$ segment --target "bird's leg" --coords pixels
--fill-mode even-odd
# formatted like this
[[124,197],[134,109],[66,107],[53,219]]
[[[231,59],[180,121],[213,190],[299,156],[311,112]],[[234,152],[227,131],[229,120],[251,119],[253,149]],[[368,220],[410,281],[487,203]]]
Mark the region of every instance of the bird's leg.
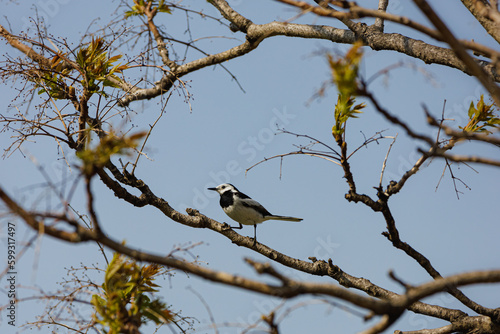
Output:
[[254,236],[253,245],[251,246],[255,246],[256,244],[256,230],[257,224],[254,224]]
[[242,229],[243,227],[244,226],[240,223],[239,222],[239,227],[230,226],[229,224],[225,223],[223,224],[227,225],[224,227],[227,229]]

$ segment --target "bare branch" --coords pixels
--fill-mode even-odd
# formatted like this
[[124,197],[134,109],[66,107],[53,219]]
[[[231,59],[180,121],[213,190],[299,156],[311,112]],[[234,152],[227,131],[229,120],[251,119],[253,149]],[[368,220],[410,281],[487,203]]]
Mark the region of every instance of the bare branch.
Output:
[[[179,269],[213,281],[246,289],[255,292],[288,298],[303,294],[323,294],[339,298],[361,307],[368,309],[377,314],[386,314],[381,323],[365,333],[377,333],[386,328],[401,314],[403,309],[411,305],[422,298],[455,286],[467,285],[471,284],[500,282],[500,270],[466,273],[436,280],[416,287],[410,290],[404,295],[393,298],[389,301],[383,301],[361,296],[337,285],[316,283],[300,282],[284,277],[268,265],[263,265],[250,261],[259,272],[270,274],[280,279],[283,285],[279,286],[272,285],[214,270],[171,257],[158,256],[140,251],[113,240],[104,234],[90,233],[87,240],[81,239],[76,242],[97,241],[113,250],[131,257],[137,260],[155,263]],[[1,192],[2,200],[23,219],[34,220],[32,216],[26,215],[25,211]],[[57,234],[50,234],[60,238]],[[25,221],[31,226],[29,222]]]
[[[453,51],[435,46],[397,34],[374,33],[370,31],[365,31],[360,25],[354,32],[347,30],[324,26],[305,25],[286,22],[275,22],[259,25],[246,18],[234,10],[223,0],[210,1],[232,25],[234,31],[240,31],[246,34],[246,41],[240,45],[219,53],[207,56],[179,66],[174,70],[164,74],[161,80],[155,83],[154,87],[141,89],[128,86],[125,91],[126,95],[119,100],[119,106],[126,106],[132,101],[152,98],[162,94],[170,89],[176,80],[187,74],[202,68],[219,64],[244,55],[256,49],[262,40],[275,36],[282,36],[308,38],[325,39],[338,43],[352,44],[357,40],[356,35],[363,39],[366,45],[375,50],[394,50],[423,60],[427,63],[435,63],[453,67],[472,75],[467,67],[454,55]],[[487,55],[494,55],[496,51],[468,41],[460,41],[470,48]],[[340,19],[345,18],[345,13],[319,7],[307,5],[308,10],[317,8],[333,15]],[[483,61],[482,68],[498,81],[500,78],[496,73],[492,64]],[[374,10],[372,14],[388,19],[407,22],[408,19],[396,18],[390,14]],[[415,29],[422,29],[431,36],[438,38],[439,34],[415,23]]]
[[493,134],[481,133],[460,130],[456,130],[442,123],[437,121],[429,112],[426,107],[423,108],[427,118],[427,122],[431,125],[443,130],[446,135],[454,138],[457,143],[461,140],[471,140],[483,142],[495,145],[500,146],[500,138],[494,134],[500,134],[500,130],[496,130],[496,133]]
[[[196,275],[212,281],[242,288],[259,293],[286,298],[291,298],[303,294],[324,294],[337,297],[343,299],[363,308],[367,308],[378,314],[383,314],[392,308],[388,302],[369,297],[365,297],[341,287],[337,285],[316,283],[302,282],[291,280],[287,280],[287,285],[281,286],[275,286],[223,272],[211,270],[211,269],[171,257],[160,256],[144,252],[127,246],[110,238],[103,233],[95,233],[83,228],[68,236],[69,233],[61,231],[53,227],[45,225],[37,220],[14,202],[0,189],[0,197],[15,214],[19,216],[31,227],[40,233],[44,230],[48,234],[62,240],[73,242],[78,242],[95,241],[117,252],[128,256],[139,261],[154,263],[182,270]],[[44,227],[40,232],[40,226]]]
[[474,16],[478,21],[493,38],[500,44],[500,14],[495,6],[491,6],[487,1],[477,0],[461,0],[464,5]]
[[486,158],[479,156],[454,155],[445,153],[441,151],[425,152],[418,150],[428,157],[441,157],[451,161],[458,162],[465,162],[476,163],[493,166],[500,167],[500,160],[490,159],[491,158]]
[[[440,29],[434,30],[408,18],[395,15],[379,10],[370,9],[358,6],[355,2],[333,1],[329,3],[335,3],[342,8],[348,9],[350,12],[341,12],[334,9],[321,7],[315,7],[303,1],[289,0],[276,0],[308,11],[309,11],[321,16],[343,19],[347,18],[358,19],[364,17],[373,17],[402,24],[427,35],[438,41],[446,41],[447,36],[442,36]],[[495,50],[483,45],[473,42],[465,40],[460,40],[464,47],[470,49],[488,57],[496,61],[499,57],[500,53]],[[351,29],[361,37],[365,41],[362,35],[368,31],[361,25],[353,25]],[[377,26],[373,27],[380,32]],[[388,36],[391,34],[384,34]]]
[[381,173],[379,184],[379,188],[381,189],[382,188],[382,184],[384,172],[386,168],[386,165],[388,157],[393,146],[397,138],[397,133],[396,135],[393,139],[393,140],[389,146],[386,156],[385,156],[382,168]]
[[20,217],[34,230],[41,234],[45,233],[58,239],[73,243],[76,243],[89,240],[94,238],[93,233],[81,226],[76,222],[66,218],[72,226],[76,227],[77,232],[69,232],[58,229],[35,219],[33,215],[25,210],[7,195],[0,186],[0,199],[4,202],[11,212]]
[[46,68],[50,68],[51,64],[49,60],[35,51],[30,47],[20,42],[19,41],[18,37],[13,35],[2,26],[0,24],[0,36],[6,39],[9,44],[23,53],[37,63],[42,67]]
[[439,31],[443,35],[443,40],[447,42],[457,56],[469,69],[472,74],[480,81],[483,86],[491,95],[497,105],[500,105],[500,89],[491,78],[477,62],[470,56],[461,42],[457,40],[447,26],[439,17],[425,0],[414,0],[415,3]]
[[428,136],[414,132],[410,126],[401,120],[397,117],[393,115],[387,110],[381,106],[375,97],[368,90],[367,92],[366,86],[363,85],[362,89],[359,93],[363,96],[367,97],[372,103],[378,112],[380,112],[386,119],[392,123],[401,127],[406,131],[408,135],[415,139],[419,139],[429,144],[431,147],[434,146],[434,140]]
[[[383,198],[384,200],[381,211],[387,224],[387,232],[382,233],[393,245],[395,247],[403,251],[412,258],[433,278],[437,280],[442,278],[441,274],[436,270],[429,260],[425,256],[410,245],[400,239],[399,232],[396,226],[396,223],[391,211],[387,203],[387,198]],[[475,302],[469,298],[454,286],[448,284],[445,290],[466,306],[480,314],[486,315],[498,320],[500,315],[500,310],[497,310],[485,307]]]
[[165,42],[163,38],[160,34],[156,25],[153,20],[158,11],[151,9],[153,2],[148,2],[144,9],[144,11],[147,17],[147,21],[148,27],[152,34],[157,44],[157,47],[162,60],[163,64],[166,65],[173,71],[177,70],[178,65],[173,61],[169,58],[169,54]]
[[[384,21],[381,17],[377,17],[375,21],[374,25],[379,31],[383,32],[384,30]],[[386,12],[389,2],[389,0],[379,0],[378,11],[382,12]]]
[[394,315],[389,315],[385,314],[379,322],[370,328],[359,333],[362,334],[376,334],[381,333],[385,330],[391,325],[399,318],[400,314]]
[[471,333],[471,330],[478,333],[497,333],[500,329],[499,325],[492,321],[491,318],[483,316],[469,316],[467,317],[461,318],[449,325],[434,329],[426,329],[411,331],[395,331],[394,334],[439,334],[462,333]]

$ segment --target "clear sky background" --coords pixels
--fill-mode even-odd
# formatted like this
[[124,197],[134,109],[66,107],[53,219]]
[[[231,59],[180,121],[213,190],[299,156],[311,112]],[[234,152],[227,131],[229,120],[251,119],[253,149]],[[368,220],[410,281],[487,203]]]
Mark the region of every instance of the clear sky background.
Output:
[[[136,175],[179,211],[192,207],[221,222],[232,223],[219,207],[217,194],[205,189],[228,181],[264,205],[271,213],[305,218],[301,223],[271,221],[258,226],[258,240],[283,253],[304,260],[311,256],[332,261],[349,274],[370,279],[374,283],[396,292],[402,292],[402,288],[387,276],[390,269],[409,284],[423,283],[431,279],[416,262],[394,248],[381,234],[385,229],[384,218],[359,204],[348,203],[344,198],[347,188],[341,168],[323,160],[302,156],[287,157],[283,162],[281,173],[279,160],[268,161],[245,174],[245,169],[265,158],[295,150],[294,145],[308,143],[293,136],[276,133],[276,124],[295,133],[308,134],[334,146],[331,130],[337,93],[332,87],[322,99],[311,99],[330,76],[324,52],[343,54],[349,47],[324,41],[274,37],[266,40],[252,53],[224,64],[235,76],[245,91],[220,67],[208,68],[184,77],[192,97],[188,107],[182,94],[174,93],[147,144],[146,151],[151,160],[141,159]],[[498,214],[500,188],[499,171],[489,167],[453,165],[453,172],[469,186],[457,185],[461,193],[458,200],[448,171],[437,189],[444,166],[444,161],[435,159],[407,182],[402,192],[392,197],[390,202],[402,239],[424,254],[443,276],[471,270],[498,268],[500,252]],[[279,308],[278,315],[287,317],[281,323],[282,333],[355,333],[373,324],[342,308],[347,304],[331,298],[302,297],[286,301],[219,285],[177,271],[173,277],[160,281],[163,300],[185,316],[196,317],[197,333],[212,333],[210,315],[197,294],[207,303],[220,333],[238,333],[275,308]],[[438,118],[446,99],[445,116],[456,121],[450,125],[465,125],[469,103],[476,102],[484,91],[476,80],[456,70],[436,65],[428,65],[395,52],[366,50],[361,72],[366,79],[390,65],[403,61],[404,65],[373,81],[369,87],[385,107],[420,131],[436,132],[426,126],[422,103]],[[158,254],[168,254],[177,247],[198,243],[190,252],[210,268],[271,282],[270,277],[260,277],[242,260],[246,256],[261,262],[268,260],[248,249],[235,246],[221,235],[207,230],[189,228],[173,222],[151,207],[135,208],[116,198],[96,180],[93,184],[98,215],[106,232],[129,245]],[[79,174],[75,166],[69,172],[51,140],[39,138],[8,158],[0,160],[0,181],[2,186],[25,205],[57,209],[59,201],[43,187],[49,177],[66,195]],[[106,24],[117,8],[117,1],[40,0],[17,3],[3,2],[0,22],[15,34],[32,26],[35,5],[53,35],[76,45],[94,18],[91,32]],[[19,261],[19,298],[31,296],[36,287],[47,293],[58,290],[70,266],[93,265],[104,267],[104,259],[95,244],[71,245],[46,237],[36,240]],[[385,129],[384,135],[398,137],[389,157],[384,184],[399,177],[416,161],[421,143],[406,137],[402,129],[389,124],[368,104],[360,118],[349,122],[347,142],[351,150],[362,144],[365,138]],[[358,151],[350,162],[359,192],[374,196],[383,161],[391,141],[383,140]],[[221,52],[241,43],[244,37],[213,21],[191,15],[190,32],[194,38],[216,36],[196,42],[196,46],[209,53]],[[496,46],[470,14],[456,1],[439,1],[432,4],[459,37]],[[296,12],[273,1],[229,1],[233,8],[257,24],[294,17]],[[162,102],[158,99],[131,103],[129,115],[137,130],[148,129],[160,114]],[[468,296],[487,307],[498,307],[499,285],[463,288]],[[440,327],[445,323],[408,312],[391,328],[404,330]],[[187,39],[185,14],[158,16],[171,37]],[[43,302],[24,302],[19,305],[18,324],[33,320],[43,309]],[[423,23],[427,22],[409,1],[391,1],[390,12],[411,17]],[[8,81],[0,89],[1,112],[14,112],[10,104],[20,83]],[[273,263],[280,272],[294,279],[336,283],[331,278],[313,277]],[[463,308],[453,298],[443,294],[424,301],[452,308]],[[307,15],[294,22],[325,24],[343,28],[339,22]],[[18,222],[17,240],[19,249],[35,235]],[[203,1],[183,1],[196,10],[203,5],[205,13],[218,17],[219,13]],[[477,144],[469,154],[499,156],[492,148]],[[386,24],[386,32],[397,31],[418,39],[425,37],[393,24]],[[76,191],[71,204],[79,211],[86,211],[82,191]],[[3,258],[6,251],[5,227],[8,220],[3,219],[0,253]],[[2,333],[15,333],[2,313],[0,327]],[[5,149],[13,133],[0,133],[1,148]],[[2,41],[0,54],[17,54]],[[0,301],[4,305],[6,281],[1,280]],[[188,49],[187,60],[198,59],[202,55]],[[240,233],[253,236],[253,228],[247,225]],[[177,332],[163,327],[161,333]],[[184,48],[176,46],[177,53],[183,54]],[[116,118],[115,125],[119,127],[124,122]],[[453,153],[466,152],[459,148]]]

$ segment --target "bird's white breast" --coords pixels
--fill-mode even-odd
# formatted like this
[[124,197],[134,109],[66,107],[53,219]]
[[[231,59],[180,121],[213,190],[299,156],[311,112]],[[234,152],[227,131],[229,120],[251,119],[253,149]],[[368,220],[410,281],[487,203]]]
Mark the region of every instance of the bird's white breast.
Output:
[[223,209],[228,216],[232,219],[244,225],[253,225],[261,223],[265,220],[262,214],[255,210],[247,206],[244,206],[239,198],[235,198],[234,204],[230,206]]

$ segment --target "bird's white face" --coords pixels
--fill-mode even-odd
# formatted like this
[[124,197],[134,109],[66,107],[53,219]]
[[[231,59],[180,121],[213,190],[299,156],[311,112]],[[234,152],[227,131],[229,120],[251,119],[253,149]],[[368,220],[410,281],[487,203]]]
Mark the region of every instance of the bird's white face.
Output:
[[235,187],[233,185],[229,184],[221,184],[214,188],[219,194],[221,194],[227,191],[235,192],[237,191]]

